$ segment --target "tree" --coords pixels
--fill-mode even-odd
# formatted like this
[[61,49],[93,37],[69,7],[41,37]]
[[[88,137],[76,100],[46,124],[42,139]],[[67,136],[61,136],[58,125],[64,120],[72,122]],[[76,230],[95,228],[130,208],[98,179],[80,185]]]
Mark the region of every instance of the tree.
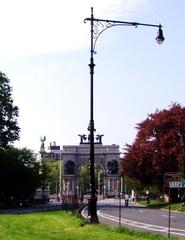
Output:
[[129,177],[133,177],[140,181],[143,185],[153,186],[157,186],[161,192],[164,186],[164,172],[178,172],[181,177],[185,177],[185,108],[178,104],[175,103],[166,110],[159,111],[157,110],[154,114],[150,114],[147,119],[137,125],[136,129],[138,130],[134,143],[131,145],[126,144],[124,158],[122,162],[122,167],[123,173]]
[[21,149],[13,148],[8,148],[6,149],[0,148],[0,206],[6,206],[8,207],[18,205],[19,203],[32,198],[36,188],[40,186],[40,167],[35,154],[30,150],[25,148]]
[[41,164],[41,169],[42,187],[45,188],[47,187],[45,186],[49,186],[50,192],[50,194],[55,194],[59,193],[59,187],[60,167],[61,165],[61,178],[63,174],[63,164],[60,165],[60,161],[52,158],[43,158]]
[[[80,177],[79,182],[82,195],[83,194],[89,193],[91,188],[90,183],[91,185],[90,180],[90,165],[89,163],[87,164],[82,166],[80,170]],[[100,186],[99,187],[100,180],[97,178],[101,177],[97,175],[100,174],[101,169],[102,170],[100,166],[99,165],[95,163],[95,181],[96,189],[97,191]]]
[[9,84],[10,82],[6,75],[1,72],[0,73],[0,146],[3,147],[7,147],[9,143],[11,143],[15,141],[15,140],[19,140],[19,133],[20,129],[17,124],[18,111],[18,107],[13,105],[12,94],[12,89]]

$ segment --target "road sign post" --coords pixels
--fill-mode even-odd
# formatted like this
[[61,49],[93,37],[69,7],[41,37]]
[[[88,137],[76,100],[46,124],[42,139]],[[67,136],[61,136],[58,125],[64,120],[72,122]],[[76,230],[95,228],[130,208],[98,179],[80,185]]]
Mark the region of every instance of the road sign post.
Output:
[[[180,181],[169,181],[169,210],[168,225],[168,238],[170,238],[170,233],[171,217],[171,191],[170,193],[171,188],[175,188],[177,189],[181,188],[185,188],[185,179],[181,179]],[[173,176],[171,175],[170,175],[171,178]],[[169,175],[167,176],[169,177]]]

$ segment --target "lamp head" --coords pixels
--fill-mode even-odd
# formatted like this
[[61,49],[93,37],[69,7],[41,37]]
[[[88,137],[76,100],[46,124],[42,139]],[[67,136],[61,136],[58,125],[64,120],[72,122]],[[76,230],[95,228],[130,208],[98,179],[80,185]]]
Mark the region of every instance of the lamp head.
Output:
[[159,27],[157,34],[156,40],[158,44],[162,44],[163,43],[165,39],[163,35],[162,27],[160,24]]

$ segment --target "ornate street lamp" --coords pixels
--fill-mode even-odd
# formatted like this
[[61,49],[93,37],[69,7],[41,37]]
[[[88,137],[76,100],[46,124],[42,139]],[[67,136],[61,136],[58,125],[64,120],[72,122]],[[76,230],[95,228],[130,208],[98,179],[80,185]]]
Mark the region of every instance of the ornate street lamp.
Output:
[[158,29],[158,33],[156,39],[156,40],[160,45],[164,40],[164,39],[161,25],[146,24],[144,23],[130,22],[120,21],[110,20],[100,19],[94,18],[93,12],[93,8],[91,8],[91,17],[89,18],[84,19],[84,22],[90,21],[91,31],[90,29],[91,34],[90,43],[91,41],[90,50],[90,65],[89,63],[90,71],[90,122],[88,128],[89,133],[90,151],[90,166],[91,188],[91,195],[89,200],[89,204],[88,209],[89,207],[90,221],[92,223],[98,223],[97,210],[97,199],[95,185],[94,163],[94,133],[96,130],[95,131],[94,120],[93,95],[94,71],[95,64],[94,63],[94,54],[96,54],[95,47],[96,47],[96,43],[100,35],[106,30],[112,27],[117,26],[132,26],[136,27],[140,25],[143,26],[153,27],[157,27]]

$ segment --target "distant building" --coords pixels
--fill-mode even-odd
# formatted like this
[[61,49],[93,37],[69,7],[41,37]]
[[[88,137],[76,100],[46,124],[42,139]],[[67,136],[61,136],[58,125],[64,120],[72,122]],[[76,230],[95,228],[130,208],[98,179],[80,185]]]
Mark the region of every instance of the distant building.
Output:
[[56,145],[56,142],[54,141],[51,143],[50,141],[50,145],[48,147],[48,151],[45,150],[45,146],[43,142],[42,143],[40,149],[40,155],[41,159],[48,158],[52,158],[58,160],[62,159],[61,158],[62,150],[60,149],[60,145]]

